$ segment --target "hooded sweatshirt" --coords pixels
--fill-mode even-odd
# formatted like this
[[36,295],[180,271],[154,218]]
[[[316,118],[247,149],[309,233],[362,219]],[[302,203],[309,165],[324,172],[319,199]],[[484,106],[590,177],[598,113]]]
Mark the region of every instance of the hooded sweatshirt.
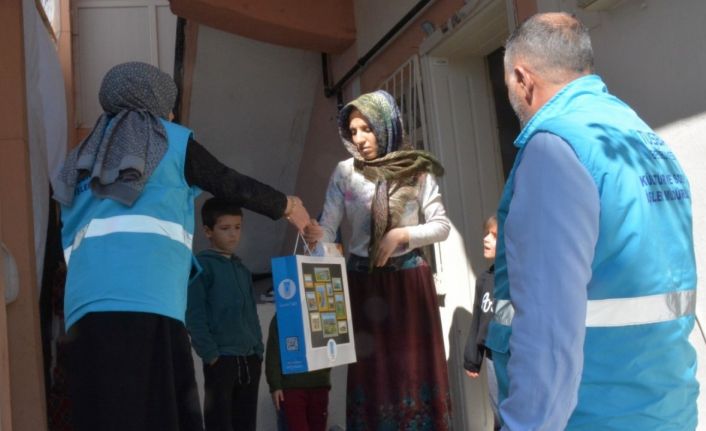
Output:
[[191,336],[193,347],[204,362],[209,363],[221,355],[246,356],[255,354],[262,358],[264,350],[261,329],[256,309],[251,273],[235,255],[228,257],[212,250],[204,250],[197,255],[197,259],[203,270],[189,286],[186,324]]

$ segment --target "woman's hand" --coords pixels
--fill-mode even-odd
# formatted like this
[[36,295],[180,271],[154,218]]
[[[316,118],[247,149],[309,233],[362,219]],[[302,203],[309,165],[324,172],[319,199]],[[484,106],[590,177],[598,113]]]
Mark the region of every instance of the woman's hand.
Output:
[[406,247],[409,242],[409,233],[407,229],[403,227],[398,228],[393,228],[384,235],[379,245],[377,257],[374,264],[376,267],[380,267],[384,266],[390,257],[397,249]]
[[300,198],[293,196],[287,196],[287,206],[284,215],[290,223],[296,227],[301,232],[306,226],[309,223],[310,217]]
[[274,404],[277,411],[279,411],[281,407],[281,404],[284,400],[283,390],[276,390],[271,393],[271,396]]

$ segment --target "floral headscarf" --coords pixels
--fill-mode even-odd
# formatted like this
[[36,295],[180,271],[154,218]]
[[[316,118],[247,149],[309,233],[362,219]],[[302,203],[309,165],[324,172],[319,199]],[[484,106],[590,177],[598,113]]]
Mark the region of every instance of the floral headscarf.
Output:
[[385,91],[380,90],[364,94],[346,105],[340,112],[338,125],[340,134],[347,149],[357,159],[361,159],[356,146],[352,141],[349,125],[350,114],[357,109],[365,117],[376,137],[378,146],[378,157],[384,156],[392,152],[403,149],[409,149],[409,145],[406,145],[406,138],[402,124],[400,111],[393,97]]
[[[370,181],[377,184],[371,210],[371,238],[368,251],[371,271],[377,255],[380,241],[387,231],[398,226],[405,208],[406,202],[417,197],[417,181],[420,174],[426,172],[439,176],[443,175],[443,167],[430,153],[419,150],[413,150],[407,141],[404,131],[400,111],[393,97],[382,89],[371,93],[364,94],[346,105],[341,111],[338,120],[339,133],[345,146],[355,159],[354,167]],[[363,115],[376,138],[378,146],[377,159],[365,160],[359,153],[357,147],[352,141],[349,125],[351,113],[357,110]]]

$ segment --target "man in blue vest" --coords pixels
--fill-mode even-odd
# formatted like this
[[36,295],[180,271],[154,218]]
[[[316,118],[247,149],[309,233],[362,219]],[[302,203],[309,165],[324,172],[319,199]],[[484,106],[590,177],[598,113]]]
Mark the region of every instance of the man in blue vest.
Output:
[[520,149],[500,202],[496,267],[496,311],[486,343],[492,349],[500,388],[500,411],[505,430],[694,430],[697,422],[696,353],[687,339],[694,325],[696,275],[692,236],[691,199],[689,184],[672,151],[626,104],[610,94],[601,79],[593,73],[593,56],[588,30],[574,17],[564,13],[538,14],[520,26],[508,39],[505,55],[505,77],[510,100],[524,128],[514,143]]

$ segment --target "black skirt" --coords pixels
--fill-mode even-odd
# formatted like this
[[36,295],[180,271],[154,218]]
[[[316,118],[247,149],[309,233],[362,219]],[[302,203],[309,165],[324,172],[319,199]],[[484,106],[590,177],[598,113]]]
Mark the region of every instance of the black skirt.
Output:
[[68,367],[67,380],[71,405],[73,429],[77,431],[141,430],[190,431],[203,431],[203,426],[189,339],[183,323],[171,318],[151,313],[123,312],[99,312],[87,314],[71,327],[67,335]]

